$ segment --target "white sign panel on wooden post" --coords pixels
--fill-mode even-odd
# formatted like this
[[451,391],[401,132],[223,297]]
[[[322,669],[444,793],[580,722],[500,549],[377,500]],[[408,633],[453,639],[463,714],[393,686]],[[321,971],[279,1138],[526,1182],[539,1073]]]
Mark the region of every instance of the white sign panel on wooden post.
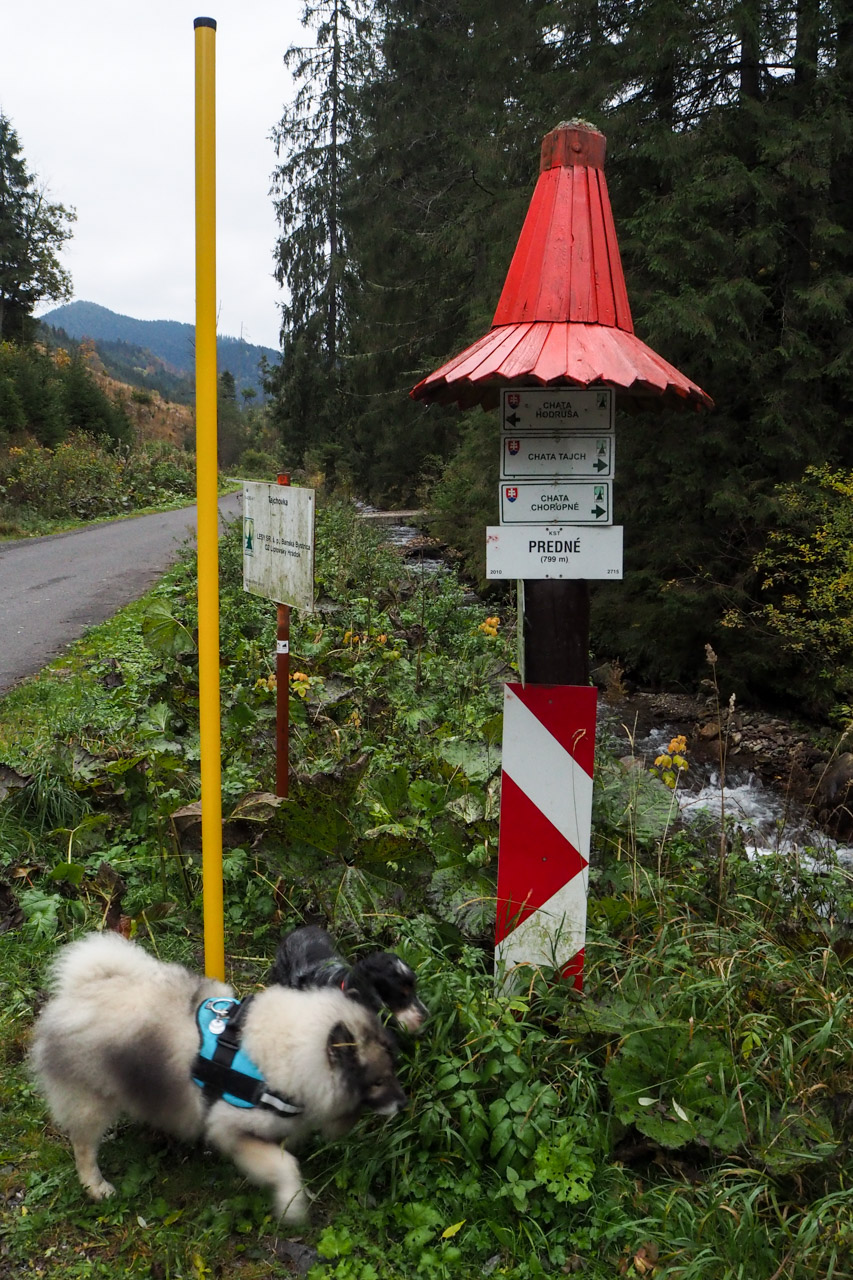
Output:
[[593,436],[554,433],[547,435],[504,435],[502,441],[501,476],[506,479],[556,476],[563,477],[591,477],[608,478],[613,475],[614,453],[614,438],[612,434]]
[[533,580],[556,579],[621,580],[623,575],[623,530],[621,526],[587,528],[574,525],[542,526],[491,526],[486,528],[486,576],[490,579],[528,579]]
[[245,591],[276,602],[309,610],[314,609],[314,526],[315,494],[313,489],[264,483],[243,482],[243,578]]
[[566,387],[551,388],[526,388],[516,391],[503,391],[501,399],[501,425],[503,430],[514,435],[521,432],[566,431],[577,430],[591,434],[612,431],[614,427],[614,398],[612,388],[577,389]]
[[572,480],[559,478],[507,483],[501,482],[499,493],[501,524],[545,524],[608,525],[612,523],[610,481]]

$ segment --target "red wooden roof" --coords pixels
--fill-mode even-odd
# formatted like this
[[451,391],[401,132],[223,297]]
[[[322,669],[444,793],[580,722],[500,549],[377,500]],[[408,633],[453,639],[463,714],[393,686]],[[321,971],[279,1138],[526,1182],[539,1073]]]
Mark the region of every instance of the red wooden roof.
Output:
[[543,140],[540,174],[489,333],[417,384],[410,394],[414,399],[468,407],[478,404],[487,409],[497,406],[501,390],[509,386],[604,385],[616,388],[623,407],[711,407],[712,398],[635,336],[603,168],[606,138],[586,125],[559,125]]

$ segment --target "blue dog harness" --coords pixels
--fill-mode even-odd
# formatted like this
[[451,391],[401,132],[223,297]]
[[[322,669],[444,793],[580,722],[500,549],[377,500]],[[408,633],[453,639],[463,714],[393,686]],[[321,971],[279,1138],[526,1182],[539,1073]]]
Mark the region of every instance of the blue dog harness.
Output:
[[303,1108],[268,1087],[262,1073],[241,1047],[243,1024],[252,1000],[251,996],[241,1002],[231,998],[215,998],[204,1001],[195,1012],[201,1046],[192,1067],[192,1079],[202,1088],[205,1100],[210,1104],[220,1099],[235,1107],[248,1108],[257,1107],[272,1111],[282,1117],[293,1117],[302,1113]]

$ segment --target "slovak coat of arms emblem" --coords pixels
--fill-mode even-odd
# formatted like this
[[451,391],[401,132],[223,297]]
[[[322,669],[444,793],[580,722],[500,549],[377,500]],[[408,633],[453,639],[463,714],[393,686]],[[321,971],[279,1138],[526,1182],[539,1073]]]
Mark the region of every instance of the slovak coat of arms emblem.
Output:
[[514,486],[508,486],[505,490],[505,496],[509,502],[514,502],[518,496],[518,489]]
[[520,450],[520,440],[516,439],[509,439],[507,443],[508,452],[512,457],[518,454]]
[[521,395],[518,393],[507,393],[507,404],[513,410],[519,407],[521,400]]

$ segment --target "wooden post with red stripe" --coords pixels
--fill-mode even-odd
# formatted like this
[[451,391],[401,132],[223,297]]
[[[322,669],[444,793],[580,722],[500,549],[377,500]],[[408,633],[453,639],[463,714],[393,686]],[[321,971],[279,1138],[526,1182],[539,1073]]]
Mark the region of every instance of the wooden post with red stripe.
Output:
[[521,986],[540,968],[548,978],[555,976],[571,979],[578,990],[582,987],[590,840],[597,690],[590,686],[509,684],[505,686],[496,927],[496,975],[499,986]]

